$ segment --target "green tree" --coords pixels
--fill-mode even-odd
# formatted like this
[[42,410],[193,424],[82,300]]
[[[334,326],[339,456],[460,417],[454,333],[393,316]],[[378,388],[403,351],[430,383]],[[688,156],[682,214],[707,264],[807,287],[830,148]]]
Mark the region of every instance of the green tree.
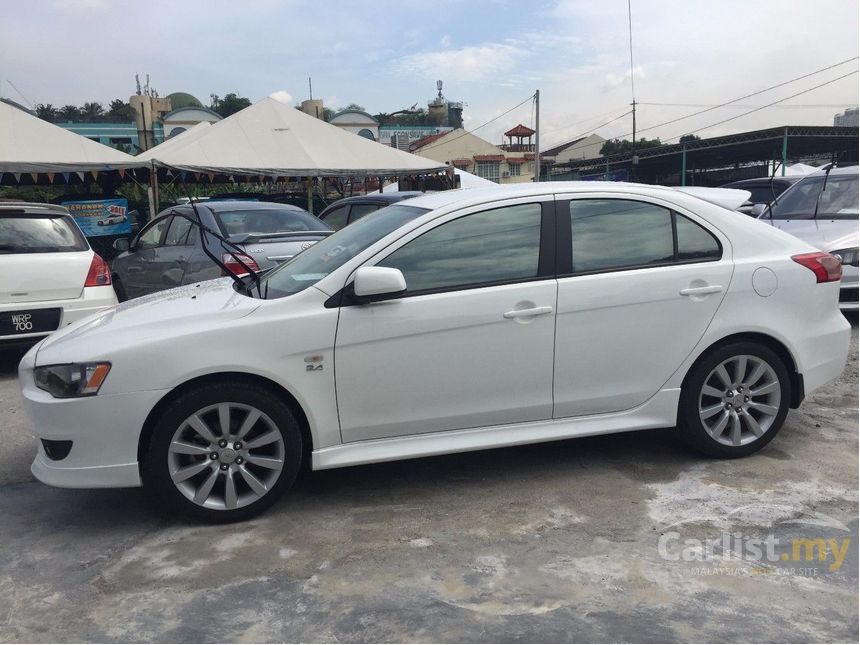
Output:
[[694,134],[687,134],[680,137],[679,143],[684,143],[701,140],[701,138]]
[[[600,155],[604,156],[608,156],[620,154],[631,154],[633,150],[633,142],[628,140],[612,139],[606,141],[600,149]],[[641,138],[636,143],[636,150],[640,151],[644,149],[656,147],[663,145],[659,138],[651,139]]]
[[64,105],[58,112],[58,117],[61,122],[74,122],[80,120],[80,112],[78,107],[73,105]]
[[80,118],[83,122],[92,123],[102,121],[104,116],[104,108],[99,102],[86,102],[80,109]]
[[49,122],[55,122],[58,116],[58,110],[51,104],[38,104],[33,107],[37,117]]
[[337,112],[341,112],[349,110],[350,111],[358,111],[365,112],[365,107],[355,103],[351,103],[346,106],[338,108]]
[[125,102],[120,99],[116,99],[110,102],[107,114],[108,118],[113,121],[133,121],[135,117],[134,112],[129,103]]
[[222,98],[215,94],[210,94],[210,108],[224,118],[225,118],[251,105],[251,101],[248,98],[239,96],[235,93],[228,93]]
[[373,116],[381,123],[388,125],[399,125],[403,126],[416,125],[426,125],[428,122],[427,111],[423,108],[418,108],[390,114],[380,113]]

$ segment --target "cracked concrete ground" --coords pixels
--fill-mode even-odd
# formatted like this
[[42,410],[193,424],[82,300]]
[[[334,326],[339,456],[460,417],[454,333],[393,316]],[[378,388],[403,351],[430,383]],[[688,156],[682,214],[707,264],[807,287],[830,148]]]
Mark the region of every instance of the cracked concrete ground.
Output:
[[[157,516],[140,490],[81,491],[52,489],[33,481],[28,468],[34,449],[21,408],[13,369],[20,353],[0,353],[0,641],[58,642],[79,641],[444,641],[627,641],[826,642],[858,640],[857,548],[858,490],[857,327],[855,317],[850,361],[841,380],[791,412],[781,434],[758,455],[735,461],[705,461],[677,447],[670,429],[304,474],[296,490],[263,516],[245,524],[210,527]],[[682,541],[716,539],[726,532],[747,536],[851,540],[843,564],[831,572],[832,560],[791,563],[750,562],[728,552],[708,561],[663,558],[658,545],[675,531]],[[676,540],[666,557],[677,558],[681,550]]]

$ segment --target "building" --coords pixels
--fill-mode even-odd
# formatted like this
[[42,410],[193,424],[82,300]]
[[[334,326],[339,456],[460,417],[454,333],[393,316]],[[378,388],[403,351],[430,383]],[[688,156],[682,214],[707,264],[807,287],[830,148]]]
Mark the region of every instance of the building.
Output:
[[592,159],[600,156],[600,149],[607,140],[596,134],[592,134],[586,137],[581,137],[557,146],[541,151],[542,162],[549,162],[561,164],[580,159]]
[[506,150],[462,129],[458,128],[450,132],[439,133],[428,136],[412,144],[409,150],[415,154],[449,164],[461,169],[497,183],[520,183],[533,181],[534,176],[534,159],[533,144],[529,143],[521,146],[532,146],[531,150],[519,148],[514,143],[512,149]]
[[77,122],[56,123],[56,125],[97,142],[135,154],[155,146],[203,121],[212,123],[220,121],[222,117],[202,104],[198,99],[184,92],[177,92],[164,97],[159,97],[142,94],[133,95],[128,101],[135,113],[135,120],[127,122],[95,122],[91,123]]
[[329,121],[330,124],[376,142],[380,139],[379,123],[373,116],[363,111],[355,110],[344,110],[334,115]]
[[847,109],[841,114],[834,115],[833,122],[833,127],[858,127],[860,124],[860,114],[858,114],[858,107]]
[[405,151],[409,150],[411,145],[426,137],[438,134],[442,134],[453,131],[454,127],[446,126],[420,125],[381,124],[379,127],[379,142]]

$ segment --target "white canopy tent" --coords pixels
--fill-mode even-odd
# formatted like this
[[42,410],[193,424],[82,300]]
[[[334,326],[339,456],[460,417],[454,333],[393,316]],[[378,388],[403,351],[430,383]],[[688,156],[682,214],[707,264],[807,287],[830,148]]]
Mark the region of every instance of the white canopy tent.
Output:
[[171,150],[175,150],[195,140],[206,133],[207,129],[212,125],[208,122],[202,121],[189,129],[181,133],[166,140],[154,147],[137,155],[135,159],[142,162],[150,162],[157,156],[167,155]]
[[132,156],[49,123],[23,110],[0,101],[0,173],[11,173],[15,175],[25,173],[51,173],[107,171],[140,167],[144,164]]
[[[455,167],[454,172],[460,179],[460,188],[464,189],[498,186],[496,183]],[[397,181],[384,186],[382,192],[394,192],[400,190]]]
[[374,142],[326,123],[272,98],[266,98],[204,129],[201,134],[194,133],[194,129],[178,137],[173,145],[170,140],[151,150],[146,158],[156,165],[190,172],[227,174],[237,176],[309,177],[382,176],[403,176],[447,171],[449,166]]

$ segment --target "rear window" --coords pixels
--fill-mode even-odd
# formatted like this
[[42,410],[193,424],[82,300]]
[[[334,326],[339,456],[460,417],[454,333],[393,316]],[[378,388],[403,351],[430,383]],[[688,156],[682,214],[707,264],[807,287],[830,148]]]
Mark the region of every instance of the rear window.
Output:
[[266,234],[273,233],[305,231],[327,231],[332,230],[330,226],[305,211],[294,209],[286,208],[282,209],[251,209],[214,212],[214,216],[222,230],[227,236],[254,233]]
[[85,239],[71,217],[22,214],[0,214],[0,254],[84,251],[89,248]]
[[[833,219],[858,220],[858,175],[829,175],[826,184],[824,175],[816,175],[800,181],[782,195],[772,208],[773,219],[812,219],[815,215],[816,202],[818,202],[817,219]],[[771,217],[771,214],[766,212],[761,217],[766,219]]]

